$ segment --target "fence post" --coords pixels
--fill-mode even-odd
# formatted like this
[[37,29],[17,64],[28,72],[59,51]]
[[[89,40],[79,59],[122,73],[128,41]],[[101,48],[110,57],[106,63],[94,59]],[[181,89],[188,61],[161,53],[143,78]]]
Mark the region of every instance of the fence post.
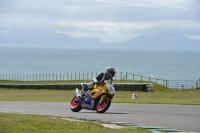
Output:
[[121,71],[120,80],[122,80],[122,73]]
[[200,88],[200,80],[199,78],[199,83],[198,88]]
[[184,89],[184,85],[182,83],[181,88],[182,89]]
[[76,79],[76,72],[75,74],[75,81]]
[[88,71],[87,73],[87,81],[88,79]]
[[142,82],[142,77],[143,77],[141,74],[141,80]]
[[200,88],[200,80],[199,78],[196,82],[196,89]]

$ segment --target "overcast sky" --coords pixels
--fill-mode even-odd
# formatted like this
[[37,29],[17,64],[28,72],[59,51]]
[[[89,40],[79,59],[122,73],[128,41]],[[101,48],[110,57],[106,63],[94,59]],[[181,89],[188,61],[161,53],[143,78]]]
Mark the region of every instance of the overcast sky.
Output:
[[7,32],[11,30],[38,30],[53,31],[57,33],[64,33],[74,37],[95,37],[105,42],[114,42],[128,40],[133,38],[141,34],[156,34],[165,33],[186,35],[194,39],[200,39],[200,0],[0,0],[0,32]]

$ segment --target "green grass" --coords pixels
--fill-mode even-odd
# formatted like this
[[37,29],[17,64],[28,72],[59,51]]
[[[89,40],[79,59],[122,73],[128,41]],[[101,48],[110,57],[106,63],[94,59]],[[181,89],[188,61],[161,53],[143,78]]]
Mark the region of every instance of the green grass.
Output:
[[[26,132],[33,133],[43,132],[54,133],[79,133],[77,132],[86,133],[91,133],[95,132],[102,133],[114,133],[112,132],[119,133],[147,133],[151,131],[135,128],[130,128],[114,129],[106,128],[99,124],[90,122],[84,122],[70,121],[57,118],[51,118],[47,116],[34,115],[9,113],[0,113],[0,133],[28,133]],[[153,83],[154,87],[154,92],[126,91],[116,91],[115,95],[112,102],[117,103],[130,103],[153,104],[172,104],[195,105],[200,105],[200,89],[196,89],[180,90],[170,89],[158,84]],[[70,102],[75,94],[75,90],[47,90],[43,89],[39,90],[27,89],[8,89],[0,88],[0,101],[21,101],[54,102]],[[61,84],[80,83],[84,81],[48,81],[30,82],[8,81],[0,81],[0,84]],[[145,82],[137,81],[116,81],[113,83],[141,83]],[[133,100],[132,97],[133,94],[137,94],[138,98]]]
[[[134,91],[136,92],[130,91],[116,91],[114,98],[113,98],[112,102],[117,103],[131,103],[152,104],[169,104],[196,105],[200,105],[200,99],[199,94],[200,96],[200,91],[199,89],[197,90],[166,90],[150,92],[146,92]],[[23,90],[17,89],[2,89],[1,87],[0,92],[0,101],[23,101],[52,102],[71,102],[71,100],[75,94],[75,90],[39,90],[21,89]],[[133,94],[137,94],[138,98],[133,100],[132,97]]]
[[[150,82],[153,83],[154,91],[152,92],[129,91],[116,91],[115,95],[112,101],[112,102],[117,103],[132,103],[151,104],[170,104],[191,105],[200,105],[200,89],[194,89],[180,90],[170,89],[162,85]],[[39,90],[23,89],[6,89],[0,88],[0,101],[35,101],[40,102],[38,101],[45,102],[71,102],[71,100],[75,94],[75,90],[47,90],[43,89]],[[38,81],[33,82],[13,81],[0,81],[0,84],[63,84],[80,83],[84,81],[76,80],[70,80],[68,81]],[[113,82],[116,83],[144,83],[145,81],[122,80],[117,80]],[[138,98],[133,100],[132,97],[133,94],[137,94]]]
[[73,121],[65,120],[58,118],[51,118],[47,116],[35,115],[26,114],[6,113],[0,113],[0,133],[114,133],[112,132],[119,133],[151,133],[150,131],[142,129],[136,128],[129,128],[115,129],[107,128],[99,124],[91,122],[85,122]]

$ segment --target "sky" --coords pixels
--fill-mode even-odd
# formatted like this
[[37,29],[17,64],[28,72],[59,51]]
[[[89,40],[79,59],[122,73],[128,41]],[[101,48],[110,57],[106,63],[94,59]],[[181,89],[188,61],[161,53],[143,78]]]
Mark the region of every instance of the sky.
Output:
[[200,0],[0,0],[0,32],[8,32],[14,30],[26,30],[30,31],[34,30],[39,31],[52,31],[56,33],[61,33],[69,35],[75,38],[90,37],[94,37],[99,39],[104,42],[118,42],[128,40],[142,34],[148,34],[155,35],[164,33],[177,34],[183,35],[193,39],[197,39],[200,40]]

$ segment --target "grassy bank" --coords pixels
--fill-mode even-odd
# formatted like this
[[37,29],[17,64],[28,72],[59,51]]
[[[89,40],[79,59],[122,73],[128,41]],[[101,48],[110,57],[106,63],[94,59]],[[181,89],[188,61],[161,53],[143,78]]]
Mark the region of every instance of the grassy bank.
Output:
[[[112,101],[112,102],[119,103],[129,103],[160,104],[172,104],[193,105],[200,105],[200,89],[196,89],[178,90],[166,88],[166,87],[159,84],[153,83],[154,91],[152,92],[129,91],[116,91],[115,95]],[[56,102],[70,102],[72,98],[75,94],[75,90],[47,90],[43,89],[39,90],[23,89],[6,89],[0,88],[0,101],[29,101]],[[33,82],[11,81],[0,81],[0,84],[63,84],[80,83],[84,81],[76,80],[69,80],[67,81],[38,81]],[[116,83],[144,83],[144,81],[122,80],[117,80],[113,82]],[[138,98],[133,100],[132,97],[133,94],[137,94]]]
[[[41,132],[56,133],[79,133],[77,132],[85,133],[83,132],[91,133],[95,132],[102,133],[110,133],[114,132],[118,133],[146,133],[151,132],[147,130],[131,128],[115,129],[106,128],[99,124],[88,122],[81,122],[64,120],[59,118],[51,118],[47,116],[31,115],[26,114],[4,113],[0,113],[0,132],[5,133],[13,133],[17,132],[24,133],[28,132],[31,133]],[[116,91],[115,95],[112,102],[119,103],[128,103],[161,104],[172,104],[195,105],[200,105],[200,89],[180,90],[176,90],[167,88],[158,84],[154,83],[154,92],[126,91]],[[70,102],[72,98],[75,94],[75,90],[47,90],[43,89],[39,90],[27,89],[8,89],[0,88],[0,101],[21,101],[54,102]],[[83,81],[59,81],[55,82],[51,81],[39,82],[29,82],[7,81],[0,81],[0,84],[65,84],[76,83],[80,83]],[[115,81],[115,83],[140,83],[142,82],[136,81]],[[138,98],[133,100],[132,97],[133,94],[137,94]]]
[[[178,90],[180,91],[174,90],[170,90],[172,91],[166,90],[162,90],[164,91],[145,92],[141,92],[137,91],[138,92],[128,91],[117,91],[112,101],[112,102],[117,103],[138,103],[157,104],[171,104],[200,105],[200,99],[199,94],[200,96],[200,90]],[[70,91],[64,90],[30,90],[22,89],[24,90],[14,89],[2,89],[1,87],[0,92],[0,101],[23,101],[52,102],[70,102],[74,95],[75,95],[75,91],[71,90]],[[132,97],[133,94],[137,94],[138,98],[133,100]]]
[[81,133],[95,133],[93,132],[102,133],[114,133],[112,132],[119,133],[150,133],[150,131],[142,129],[130,128],[115,129],[107,128],[99,124],[90,122],[82,122],[65,120],[58,118],[51,118],[47,116],[25,114],[7,113],[0,113],[0,133]]

